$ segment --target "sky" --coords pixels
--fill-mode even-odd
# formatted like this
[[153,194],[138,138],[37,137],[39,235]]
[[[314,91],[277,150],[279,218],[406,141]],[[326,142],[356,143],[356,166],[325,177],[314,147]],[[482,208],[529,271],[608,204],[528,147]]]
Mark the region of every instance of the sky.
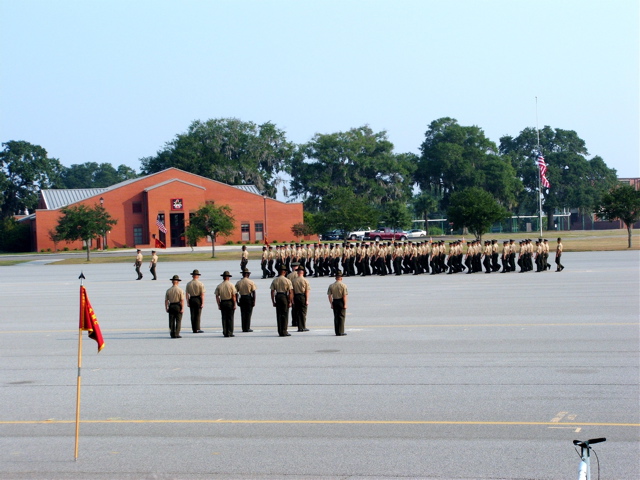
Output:
[[41,146],[64,165],[105,162],[140,169],[140,158],[154,155],[193,121],[232,117],[259,124],[273,121],[294,143],[306,143],[317,133],[327,134],[367,125],[377,132],[385,130],[397,153],[418,152],[430,122],[442,117],[453,117],[463,126],[478,125],[496,145],[504,135],[516,136],[526,127],[573,129],[586,143],[590,156],[598,155],[622,177],[640,177],[640,66],[640,3],[636,0],[346,0],[176,1],[0,0],[0,142],[22,140]]

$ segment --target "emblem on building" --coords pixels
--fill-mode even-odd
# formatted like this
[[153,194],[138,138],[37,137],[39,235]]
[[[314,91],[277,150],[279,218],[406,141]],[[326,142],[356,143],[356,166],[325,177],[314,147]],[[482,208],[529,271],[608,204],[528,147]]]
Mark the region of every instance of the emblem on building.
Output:
[[172,209],[173,210],[183,210],[183,203],[182,199],[177,199],[171,199]]

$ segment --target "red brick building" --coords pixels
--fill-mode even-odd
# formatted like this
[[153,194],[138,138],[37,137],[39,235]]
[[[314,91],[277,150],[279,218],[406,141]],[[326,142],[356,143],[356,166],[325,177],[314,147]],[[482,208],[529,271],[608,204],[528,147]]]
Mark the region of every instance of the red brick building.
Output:
[[[157,240],[168,247],[185,246],[184,229],[188,224],[190,215],[207,202],[230,206],[237,227],[231,236],[218,238],[216,243],[224,243],[228,241],[253,243],[263,242],[266,237],[269,241],[294,241],[295,237],[291,230],[292,225],[303,221],[303,207],[301,203],[287,203],[261,196],[254,186],[232,186],[174,168],[170,168],[160,172],[120,183],[107,188],[52,190],[41,190],[38,208],[35,213],[22,220],[31,223],[32,244],[31,249],[37,251],[54,250],[55,245],[49,234],[55,229],[63,206],[84,204],[90,206],[101,204],[118,223],[91,248],[112,247],[154,248]],[[82,248],[81,242],[63,244],[71,248]],[[211,245],[210,238],[199,241],[199,246]],[[158,222],[166,226],[166,233],[162,232]]]

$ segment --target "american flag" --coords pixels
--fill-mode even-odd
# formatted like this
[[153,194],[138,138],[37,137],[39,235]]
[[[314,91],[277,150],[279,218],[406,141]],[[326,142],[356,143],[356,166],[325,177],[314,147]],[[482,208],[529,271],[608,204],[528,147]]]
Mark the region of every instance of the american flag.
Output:
[[161,219],[160,215],[158,215],[156,220],[156,224],[161,232],[163,233],[167,233],[167,230],[164,224]]
[[537,164],[539,168],[540,172],[540,177],[542,186],[545,188],[550,188],[550,184],[548,180],[546,175],[547,171],[547,165],[542,154],[540,153],[539,152],[537,159]]

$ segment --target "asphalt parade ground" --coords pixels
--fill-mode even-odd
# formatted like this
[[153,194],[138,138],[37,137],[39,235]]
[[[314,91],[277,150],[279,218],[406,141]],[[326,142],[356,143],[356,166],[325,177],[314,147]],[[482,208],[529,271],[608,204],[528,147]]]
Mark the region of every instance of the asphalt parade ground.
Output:
[[[34,262],[0,268],[0,479],[234,479],[315,478],[556,479],[575,478],[579,460],[571,440],[606,437],[608,442],[596,445],[602,479],[640,479],[640,251],[619,252],[564,253],[564,272],[401,276],[344,278],[350,292],[345,337],[336,337],[326,292],[332,278],[313,278],[307,325],[310,332],[299,333],[290,327],[291,337],[277,337],[275,313],[269,298],[270,279],[261,280],[258,261],[249,261],[258,292],[251,333],[241,333],[239,309],[235,319],[235,337],[224,339],[213,293],[225,269],[239,279],[239,261],[158,263],[158,281],[151,281],[146,267],[144,279],[136,282],[132,264],[59,265]],[[171,275],[180,274],[183,289],[193,268],[199,269],[207,289],[203,314],[203,334],[191,334],[188,310],[182,320],[182,339],[170,339],[163,300]],[[83,334],[81,418],[78,460],[74,457],[80,271],[107,345],[98,355],[96,343]],[[592,457],[594,479],[598,468]]]

